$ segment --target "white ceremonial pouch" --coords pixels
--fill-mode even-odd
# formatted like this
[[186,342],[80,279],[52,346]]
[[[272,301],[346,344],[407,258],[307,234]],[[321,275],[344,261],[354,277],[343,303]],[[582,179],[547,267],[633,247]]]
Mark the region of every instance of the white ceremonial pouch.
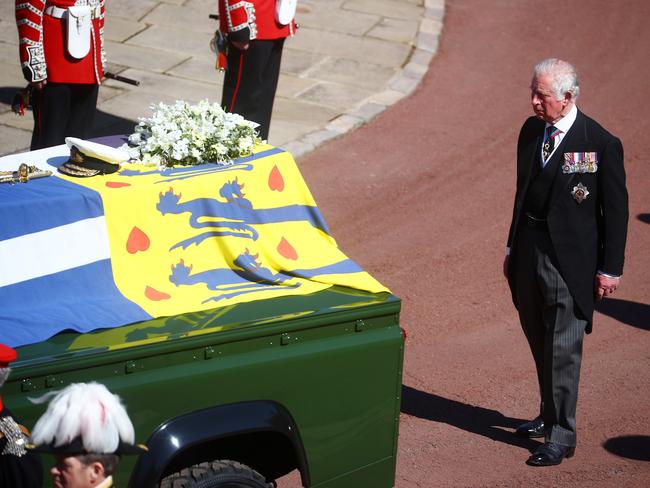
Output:
[[89,53],[91,45],[91,35],[92,21],[91,14],[92,10],[90,6],[72,6],[67,9],[68,13],[67,18],[67,49],[69,54],[76,59],[82,59]]
[[297,0],[276,0],[275,18],[277,22],[283,25],[287,25],[294,19],[297,6]]

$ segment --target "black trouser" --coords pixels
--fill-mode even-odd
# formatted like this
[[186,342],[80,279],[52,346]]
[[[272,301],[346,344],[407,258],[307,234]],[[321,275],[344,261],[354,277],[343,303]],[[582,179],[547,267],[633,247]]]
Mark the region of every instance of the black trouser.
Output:
[[31,145],[32,150],[63,144],[68,136],[85,139],[91,131],[96,108],[98,93],[98,84],[75,84],[47,83],[42,90],[34,90],[32,97],[32,103],[34,119],[34,127]]
[[514,253],[514,271],[516,302],[521,324],[529,344],[535,362],[543,408],[543,417],[546,430],[545,437],[547,441],[569,446],[576,446],[576,410],[583,339],[587,321],[582,317],[560,272],[549,234],[546,230],[534,229],[522,226]]
[[262,139],[268,139],[273,104],[279,76],[284,38],[273,40],[255,40],[251,41],[247,50],[241,51],[235,48],[231,43],[228,47],[227,68],[225,76],[221,104],[226,111],[240,114],[245,118],[260,124],[258,131]]

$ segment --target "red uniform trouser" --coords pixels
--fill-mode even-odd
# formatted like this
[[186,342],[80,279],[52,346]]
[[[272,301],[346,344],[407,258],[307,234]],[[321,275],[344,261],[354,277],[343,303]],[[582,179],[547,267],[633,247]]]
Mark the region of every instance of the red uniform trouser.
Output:
[[268,136],[274,99],[279,76],[283,45],[285,38],[271,40],[251,40],[248,50],[240,51],[231,44],[228,50],[227,68],[225,76],[221,104],[226,111],[240,114],[245,118],[261,125],[258,129],[261,138],[267,140]]

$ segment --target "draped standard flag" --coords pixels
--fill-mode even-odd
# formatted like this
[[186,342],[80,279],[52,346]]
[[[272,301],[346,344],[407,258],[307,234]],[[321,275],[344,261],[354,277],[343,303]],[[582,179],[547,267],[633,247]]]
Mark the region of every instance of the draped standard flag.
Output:
[[[113,327],[149,319],[280,296],[314,293],[334,284],[374,292],[389,291],[339,250],[290,153],[269,146],[260,146],[254,155],[237,160],[233,166],[201,165],[160,171],[138,165],[125,165],[118,174],[90,178],[52,177],[0,189],[0,341],[15,347],[41,341],[63,330],[72,329],[82,332],[98,328]],[[48,162],[54,166],[65,161],[68,148],[57,145]]]

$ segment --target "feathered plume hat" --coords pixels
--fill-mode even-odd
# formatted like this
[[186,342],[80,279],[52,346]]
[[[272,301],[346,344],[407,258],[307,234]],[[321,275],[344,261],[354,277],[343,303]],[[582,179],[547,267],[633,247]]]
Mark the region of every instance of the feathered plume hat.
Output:
[[133,426],[119,397],[111,392],[102,384],[92,382],[90,383],[74,383],[59,391],[54,391],[31,401],[38,403],[50,402],[46,411],[37,422],[32,432],[30,448],[40,452],[75,455],[84,454],[137,454],[147,451],[146,447],[134,443],[135,436]]

